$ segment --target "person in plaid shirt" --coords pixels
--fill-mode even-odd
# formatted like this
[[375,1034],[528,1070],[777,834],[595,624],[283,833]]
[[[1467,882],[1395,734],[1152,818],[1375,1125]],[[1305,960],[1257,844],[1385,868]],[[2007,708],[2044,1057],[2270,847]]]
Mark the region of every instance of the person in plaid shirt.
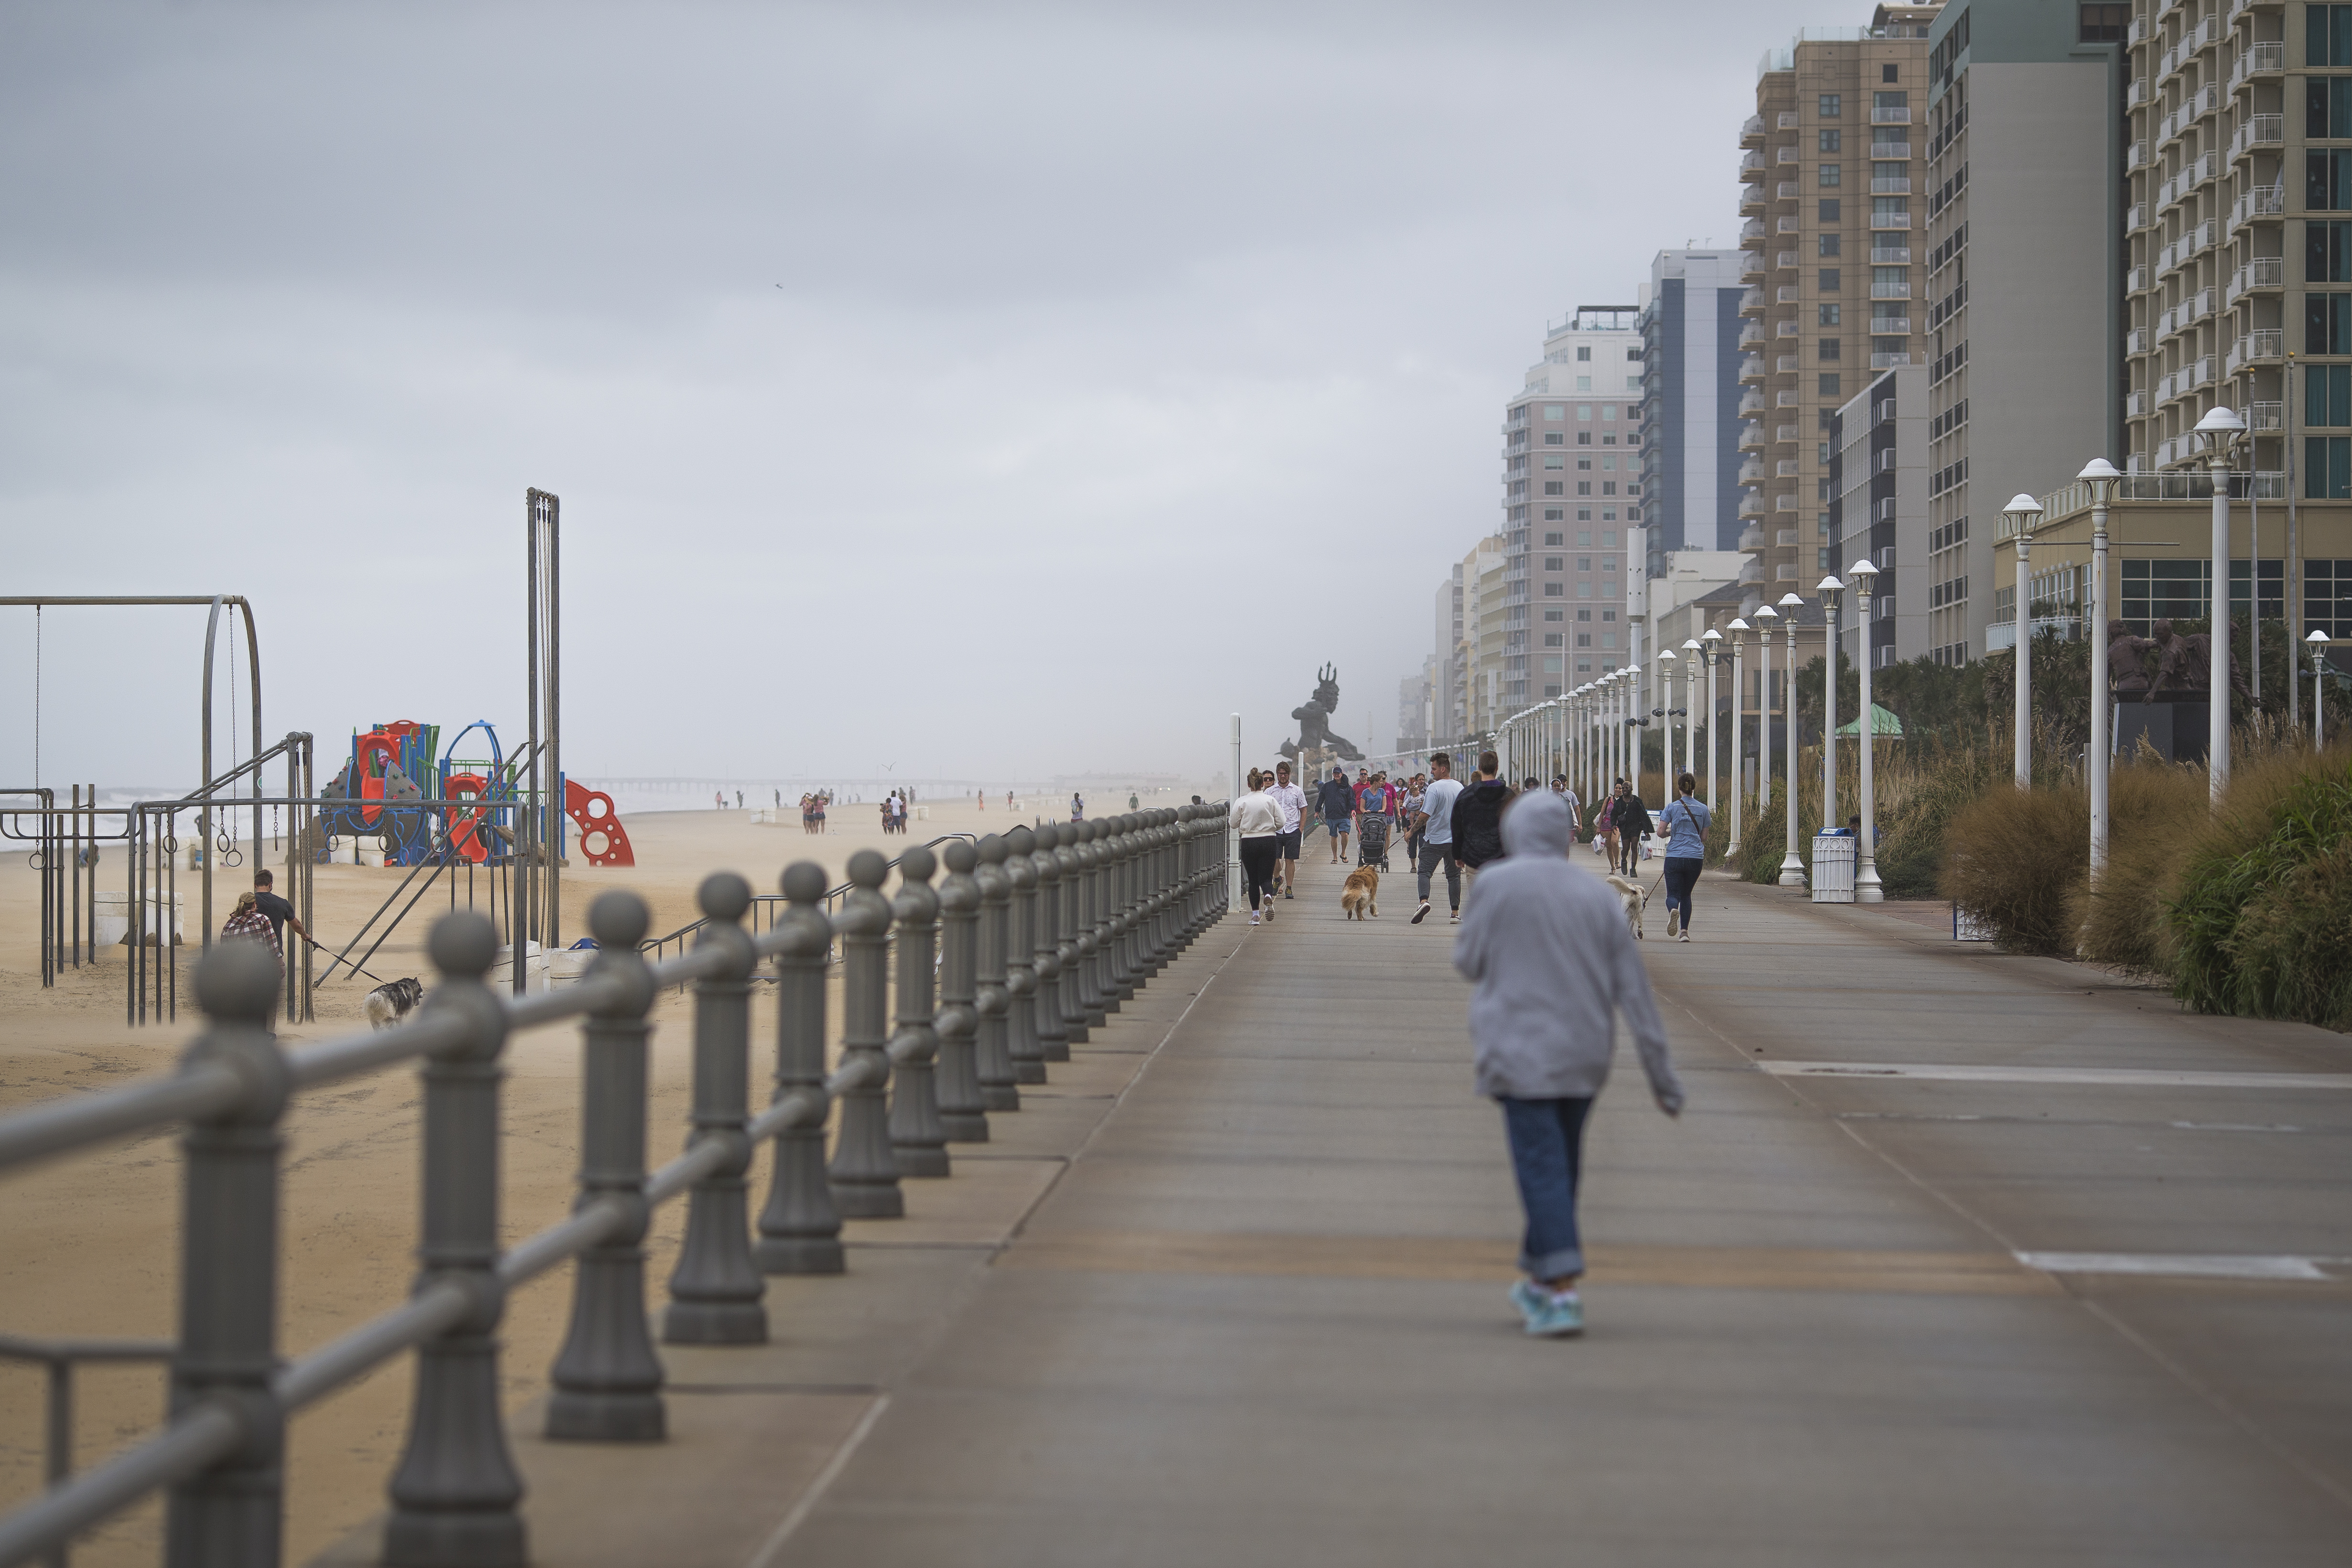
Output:
[[[256,942],[265,946],[280,966],[281,980],[283,957],[276,927],[266,913],[259,909],[255,892],[241,893],[235,910],[224,922],[219,933],[221,941],[242,940]],[[268,1028],[275,1034],[275,993]]]

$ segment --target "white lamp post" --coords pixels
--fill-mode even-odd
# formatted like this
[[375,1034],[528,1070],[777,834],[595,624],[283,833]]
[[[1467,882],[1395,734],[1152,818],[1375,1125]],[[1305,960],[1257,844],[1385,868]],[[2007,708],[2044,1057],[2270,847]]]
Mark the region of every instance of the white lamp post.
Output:
[[2305,638],[2312,655],[2314,687],[2313,710],[2314,720],[2315,751],[2324,751],[2324,679],[2326,668],[2326,650],[2328,639],[2325,633],[2315,628]]
[[1774,624],[1780,617],[1770,604],[1759,604],[1754,613],[1759,638],[1759,763],[1756,803],[1760,825],[1769,807],[1771,781],[1771,728],[1769,704],[1769,668]]
[[2107,574],[2106,570],[2108,511],[2120,474],[2105,458],[2094,458],[2076,477],[2089,487],[2092,500],[2093,556],[2090,603],[2090,718],[2088,773],[2090,824],[2089,879],[2095,887],[2108,855],[2108,789],[2110,766]]
[[2015,617],[2014,769],[2016,787],[2022,791],[2031,788],[2032,742],[2031,731],[2031,663],[2032,626],[2029,561],[2032,530],[2043,514],[2034,497],[2021,492],[2002,510],[2013,524],[2016,556]]
[[1837,702],[1836,679],[1839,652],[1839,597],[1846,585],[1834,575],[1826,575],[1816,587],[1823,604],[1825,633],[1825,680],[1824,685],[1822,832],[1835,828],[1836,785],[1835,742]]
[[1784,595],[1780,604],[1786,628],[1786,671],[1784,679],[1786,848],[1778,885],[1798,889],[1807,885],[1803,860],[1796,847],[1799,836],[1797,773],[1798,764],[1798,721],[1794,693],[1797,630],[1795,610],[1803,602],[1793,591]]
[[[1662,788],[1660,803],[1671,797],[1674,769],[1674,680],[1678,657],[1673,648],[1661,648],[1658,654],[1658,714],[1664,724],[1662,738]],[[1640,794],[1639,768],[1641,760],[1637,757],[1633,774],[1635,793]]]
[[2230,769],[2230,563],[2228,495],[2229,467],[2235,446],[2245,431],[2244,422],[2227,406],[2215,406],[2195,426],[2198,434],[2207,437],[2209,469],[2212,481],[2210,611],[2209,686],[2209,799],[2217,811],[2226,791]]
[[1705,779],[1706,793],[1705,799],[1711,811],[1719,805],[1716,789],[1721,726],[1718,721],[1716,669],[1722,656],[1723,633],[1710,626],[1702,636],[1706,663],[1706,704],[1708,735],[1707,765]]
[[1733,788],[1730,797],[1731,816],[1726,852],[1727,859],[1738,854],[1742,836],[1742,804],[1746,793],[1741,747],[1744,743],[1744,647],[1750,627],[1744,618],[1735,617],[1728,625],[1732,675],[1730,683],[1733,695],[1729,767],[1733,774]]
[[[1696,730],[1698,716],[1697,684],[1700,666],[1704,658],[1704,647],[1696,638],[1686,638],[1683,646],[1685,699],[1683,707],[1685,731],[1684,763],[1679,772],[1696,773]],[[1667,799],[1675,798],[1671,780],[1665,794]]]
[[1874,866],[1874,713],[1872,699],[1872,666],[1874,658],[1871,620],[1871,606],[1877,570],[1866,556],[1848,568],[1858,601],[1859,754],[1859,829],[1857,839],[1856,902],[1883,902],[1885,893]]

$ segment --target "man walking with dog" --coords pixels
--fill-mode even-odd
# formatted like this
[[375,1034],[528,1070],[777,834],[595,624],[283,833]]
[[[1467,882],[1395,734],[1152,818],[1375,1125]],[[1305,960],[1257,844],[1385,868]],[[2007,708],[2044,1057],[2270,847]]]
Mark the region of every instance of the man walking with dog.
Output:
[[1546,791],[1517,800],[1503,827],[1507,856],[1489,867],[1455,942],[1454,967],[1475,986],[1469,1011],[1477,1091],[1500,1104],[1525,1217],[1519,1279],[1510,1291],[1530,1337],[1567,1337],[1582,1331],[1583,1317],[1577,1284],[1585,1266],[1576,1213],[1583,1129],[1612,1064],[1614,1021],[1621,1016],[1633,1035],[1654,1101],[1668,1117],[1679,1116],[1685,1096],[1669,1059],[1664,1026],[1618,900],[1600,883],[1570,864],[1570,818],[1564,802]]
[[[272,927],[272,947],[283,957],[286,952],[284,931],[289,926],[308,945],[316,945],[315,941],[300,922],[292,905],[274,893],[274,874],[264,868],[256,871],[254,880],[256,908]],[[283,1004],[283,985],[273,995],[269,1026],[274,1033],[278,1009]]]
[[1431,875],[1441,864],[1444,868],[1453,923],[1458,923],[1462,892],[1460,864],[1454,858],[1452,836],[1452,812],[1463,786],[1450,777],[1450,754],[1439,752],[1431,757],[1432,778],[1423,793],[1422,805],[1412,819],[1421,843],[1416,863],[1419,906],[1410,923],[1419,924],[1430,914]]

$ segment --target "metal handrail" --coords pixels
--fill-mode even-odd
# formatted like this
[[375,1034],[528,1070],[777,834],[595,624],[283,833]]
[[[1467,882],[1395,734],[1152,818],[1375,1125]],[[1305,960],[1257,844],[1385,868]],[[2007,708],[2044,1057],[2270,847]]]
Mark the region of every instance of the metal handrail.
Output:
[[[0,1520],[0,1564],[29,1561],[156,1489],[218,1473],[173,1500],[227,1561],[260,1562],[277,1533],[257,1534],[251,1497],[280,1487],[273,1460],[286,1416],[407,1350],[420,1353],[409,1454],[431,1477],[402,1473],[391,1532],[408,1518],[425,1553],[474,1554],[478,1530],[520,1543],[519,1480],[503,1508],[483,1505],[485,1480],[512,1476],[497,1396],[494,1331],[507,1289],[580,1257],[571,1333],[554,1369],[550,1435],[600,1441],[661,1437],[660,1369],[650,1354],[638,1244],[653,1206],[685,1193],[694,1203],[665,1334],[698,1344],[764,1342],[760,1272],[839,1272],[839,1214],[895,1215],[898,1170],[945,1176],[950,1137],[985,1138],[987,1110],[1018,1109],[1017,1082],[1044,1082],[1045,1068],[1224,912],[1228,854],[1223,808],[1188,806],[1064,826],[1021,827],[948,854],[949,877],[936,890],[929,844],[887,862],[871,849],[852,858],[847,889],[825,891],[821,868],[803,863],[785,874],[791,914],[757,936],[740,927],[751,892],[731,873],[705,880],[701,940],[674,959],[645,961],[643,900],[614,890],[590,910],[604,948],[578,984],[517,997],[488,987],[496,933],[470,910],[437,921],[429,944],[444,981],[407,1023],[285,1052],[262,1030],[275,965],[247,942],[221,943],[200,963],[195,985],[210,1019],[176,1075],[0,1116],[0,1170],[161,1124],[190,1121],[182,1300],[206,1305],[184,1316],[169,1427]],[[419,1058],[425,1064],[425,1279],[406,1302],[303,1356],[274,1367],[253,1363],[251,1330],[227,1306],[274,1318],[276,1183],[221,1184],[255,1131],[276,1125],[293,1092]],[[500,1250],[496,1209],[497,1059],[513,1030],[587,1016],[581,1199],[565,1219]],[[696,983],[694,1138],[681,1155],[650,1173],[641,1163],[648,1008],[660,986]],[[776,1098],[755,1118],[748,1110],[749,980],[771,958],[788,990],[781,1011]],[[776,1146],[775,1192],[761,1218],[757,1265],[746,1224],[744,1173],[761,1142]],[[825,954],[845,948],[843,1063],[824,1072]],[[614,1366],[649,1366],[645,1391],[614,1394]],[[882,1036],[893,966],[898,992],[895,1032]],[[838,1104],[838,1149],[826,1163],[824,1131]],[[895,902],[879,892],[893,865],[901,876]]]

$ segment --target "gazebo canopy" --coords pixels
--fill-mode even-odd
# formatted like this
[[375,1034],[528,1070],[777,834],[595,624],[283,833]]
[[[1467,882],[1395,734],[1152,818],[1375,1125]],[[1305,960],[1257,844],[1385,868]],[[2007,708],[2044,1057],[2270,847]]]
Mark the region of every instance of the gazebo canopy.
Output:
[[[1874,739],[1900,739],[1904,733],[1899,717],[1874,702],[1871,706]],[[1857,719],[1841,727],[1836,732],[1840,738],[1858,737],[1860,722]]]

